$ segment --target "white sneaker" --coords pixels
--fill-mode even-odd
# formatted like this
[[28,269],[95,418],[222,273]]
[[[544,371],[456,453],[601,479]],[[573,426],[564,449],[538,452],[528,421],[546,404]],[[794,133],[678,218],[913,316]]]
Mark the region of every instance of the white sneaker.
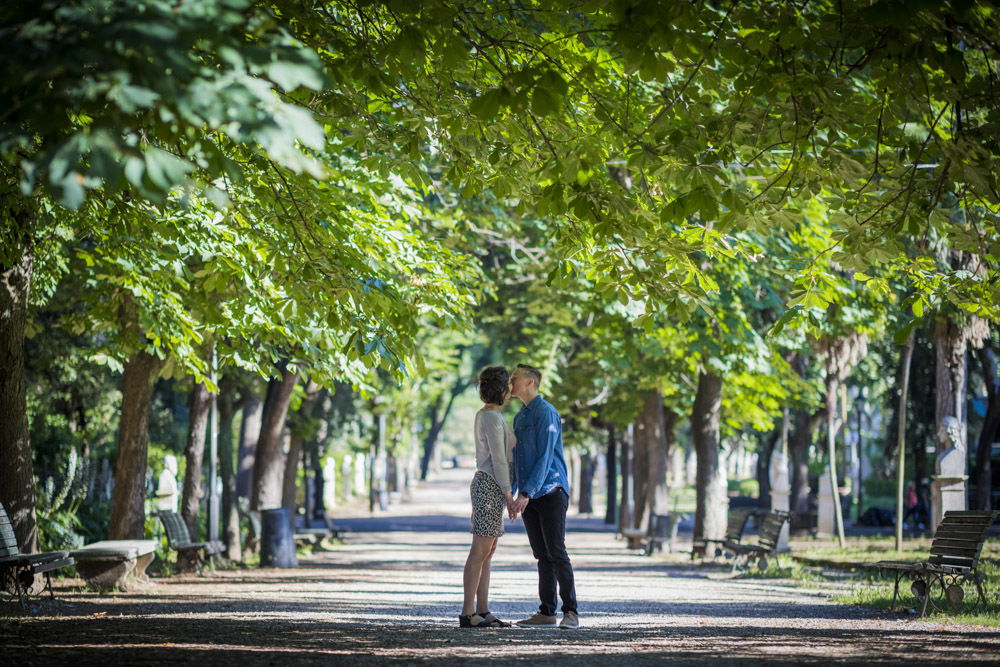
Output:
[[575,629],[579,628],[579,617],[577,611],[566,611],[564,615],[559,627],[563,629]]

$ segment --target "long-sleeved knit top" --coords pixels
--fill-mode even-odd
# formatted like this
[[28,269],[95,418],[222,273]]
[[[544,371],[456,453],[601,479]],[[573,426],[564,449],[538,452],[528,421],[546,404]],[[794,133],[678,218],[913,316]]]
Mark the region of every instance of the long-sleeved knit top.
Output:
[[510,467],[514,447],[516,440],[513,430],[507,424],[500,412],[488,409],[482,409],[476,414],[474,427],[475,431],[477,470],[491,475],[505,494],[511,493],[511,472]]

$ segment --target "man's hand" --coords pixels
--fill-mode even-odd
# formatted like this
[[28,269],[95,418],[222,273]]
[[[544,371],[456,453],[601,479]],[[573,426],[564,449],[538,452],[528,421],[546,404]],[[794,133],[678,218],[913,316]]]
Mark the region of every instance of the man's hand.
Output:
[[529,498],[520,494],[514,502],[514,509],[517,514],[522,514],[529,501]]

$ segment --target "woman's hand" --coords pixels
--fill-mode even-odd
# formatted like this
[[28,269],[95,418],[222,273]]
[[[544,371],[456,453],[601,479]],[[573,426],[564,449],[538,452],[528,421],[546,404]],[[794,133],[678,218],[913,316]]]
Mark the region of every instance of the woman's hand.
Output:
[[518,513],[517,508],[516,510],[517,502],[510,493],[507,493],[506,499],[508,514],[511,521],[516,520]]

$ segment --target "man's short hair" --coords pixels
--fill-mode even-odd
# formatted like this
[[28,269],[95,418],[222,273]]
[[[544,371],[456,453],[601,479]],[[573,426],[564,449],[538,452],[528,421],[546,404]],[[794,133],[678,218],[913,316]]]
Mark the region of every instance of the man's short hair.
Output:
[[524,364],[517,364],[516,370],[520,370],[534,379],[536,384],[537,389],[540,385],[542,377],[541,372],[537,368]]

